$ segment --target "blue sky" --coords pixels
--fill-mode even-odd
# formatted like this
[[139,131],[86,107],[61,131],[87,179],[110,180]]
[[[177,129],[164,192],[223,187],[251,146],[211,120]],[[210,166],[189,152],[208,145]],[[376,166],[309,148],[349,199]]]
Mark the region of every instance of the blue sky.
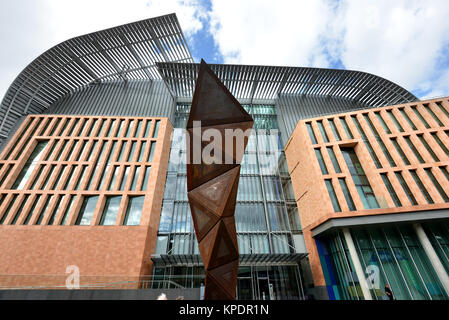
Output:
[[0,39],[2,46],[0,53],[0,98],[22,69],[44,51],[66,39],[118,25],[175,12],[188,41],[195,60],[204,59],[209,63],[222,63],[314,67],[348,69],[369,72],[390,80],[411,91],[420,98],[449,95],[449,1],[444,0],[229,0],[19,0],[1,0],[0,5]]

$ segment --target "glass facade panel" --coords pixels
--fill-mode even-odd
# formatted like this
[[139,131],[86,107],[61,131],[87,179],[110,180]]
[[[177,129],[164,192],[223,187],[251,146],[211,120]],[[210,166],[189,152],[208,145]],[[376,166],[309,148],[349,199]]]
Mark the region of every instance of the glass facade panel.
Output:
[[414,124],[404,109],[405,108],[399,108],[399,112],[400,112],[402,116],[407,122],[412,129],[413,130],[417,130],[416,126]]
[[129,197],[128,204],[125,216],[123,223],[123,225],[139,225],[140,223],[140,219],[143,208],[144,198],[146,197],[142,196],[136,196],[134,197]]
[[341,212],[341,208],[338,201],[334,188],[332,184],[332,180],[325,180],[326,187],[333,206],[335,212]]
[[307,128],[310,138],[312,142],[312,144],[317,144],[316,136],[315,135],[313,130],[312,125],[311,123],[306,123]]
[[339,183],[346,200],[348,207],[350,211],[356,211],[356,208],[351,195],[345,179],[346,178],[339,178]]
[[406,182],[403,177],[402,173],[400,172],[395,172],[395,174],[403,189],[412,205],[416,205],[418,204],[413,194],[409,188]]
[[393,113],[392,110],[388,110],[386,111],[389,116],[395,125],[398,131],[400,132],[404,132],[404,131],[403,127],[402,127]]
[[122,196],[108,196],[107,198],[106,196],[106,201],[100,221],[99,225],[115,225],[115,224],[119,210],[121,201],[122,200]]
[[333,119],[328,119],[328,121],[334,135],[336,141],[340,141],[342,140],[340,135],[336,127]]
[[356,116],[351,116],[352,119],[364,143],[367,148],[370,155],[375,164],[378,169],[382,168],[382,166],[369,141],[364,131],[361,126],[359,121]]
[[429,178],[430,179],[437,190],[442,198],[445,202],[449,202],[449,198],[444,190],[432,172],[432,169],[430,168],[425,168],[424,170]]
[[150,176],[151,170],[151,166],[146,166],[145,168],[145,172],[143,180],[142,189],[142,191],[146,191],[147,189],[148,183]]
[[318,149],[314,149],[321,171],[323,175],[327,175],[329,173],[328,171],[322,155],[321,150],[320,148],[316,148]]
[[434,202],[424,185],[418,175],[416,171],[417,170],[410,170],[410,174],[411,174],[415,182],[424,196],[428,204],[433,204]]
[[429,153],[435,162],[439,162],[439,160],[437,156],[430,146],[429,145],[423,135],[417,135],[418,138]]
[[339,118],[342,125],[347,135],[348,139],[354,139],[354,135],[353,137],[352,133],[349,128],[345,118]]
[[362,166],[353,148],[341,148],[341,151],[345,160],[350,173],[351,173],[352,178],[365,209],[375,209],[379,208],[379,205],[369,182],[366,176]]
[[418,110],[416,106],[415,106],[411,107],[411,108],[415,114],[420,120],[427,129],[431,127],[430,126],[427,121],[426,121]]
[[402,205],[391,183],[386,173],[381,173],[381,176],[384,183],[389,192],[390,195],[396,207],[401,207]]
[[92,196],[88,197],[84,197],[82,206],[81,207],[78,216],[76,220],[75,225],[90,225],[92,220],[93,215],[98,201],[99,196]]
[[376,117],[381,124],[385,132],[385,133],[390,134],[391,134],[391,131],[385,122],[380,113],[381,112],[375,112]]
[[324,142],[327,143],[329,142],[329,139],[326,132],[322,121],[317,121],[317,124],[321,133],[321,135],[323,139]]
[[392,138],[391,141],[394,146],[396,150],[399,154],[405,165],[409,165],[411,164],[410,162],[403,151],[399,144],[397,140],[397,138]]
[[327,147],[327,150],[330,158],[332,162],[336,173],[341,173],[341,169],[338,162],[334,152],[333,147]]
[[446,154],[449,158],[449,150],[446,146],[441,140],[438,136],[439,135],[435,132],[436,133],[431,133],[432,136],[439,146]]
[[40,159],[48,143],[48,139],[43,141],[39,141],[19,174],[16,180],[11,188],[12,189],[22,190],[24,188],[36,166],[36,164]]
[[414,154],[420,163],[424,163],[424,161],[422,157],[414,145],[410,138],[410,136],[405,136],[403,137],[406,142],[411,150],[412,150]]

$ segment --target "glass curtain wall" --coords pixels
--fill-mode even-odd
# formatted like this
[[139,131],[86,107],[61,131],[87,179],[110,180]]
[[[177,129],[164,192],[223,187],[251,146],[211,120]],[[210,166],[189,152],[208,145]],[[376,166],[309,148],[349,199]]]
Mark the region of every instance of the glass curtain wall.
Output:
[[[251,114],[255,121],[253,133],[250,137],[241,166],[241,171],[235,216],[240,254],[284,254],[295,253],[294,238],[301,237],[301,229],[295,201],[279,131],[275,109],[273,105],[244,105],[245,109]],[[178,104],[175,115],[175,125],[160,222],[156,252],[162,254],[191,255],[199,252],[187,197],[185,153],[186,144],[183,134],[190,109],[190,104]]]
[[[366,228],[355,228],[351,230],[351,234],[363,269],[364,269],[373,299],[380,300],[385,300],[385,284],[389,284],[397,300],[436,300],[447,299],[447,296],[411,225],[403,225],[399,226],[389,226]],[[324,238],[317,241],[321,261],[330,295],[337,299],[347,300],[364,299],[360,288],[342,232],[338,232],[335,234]]]

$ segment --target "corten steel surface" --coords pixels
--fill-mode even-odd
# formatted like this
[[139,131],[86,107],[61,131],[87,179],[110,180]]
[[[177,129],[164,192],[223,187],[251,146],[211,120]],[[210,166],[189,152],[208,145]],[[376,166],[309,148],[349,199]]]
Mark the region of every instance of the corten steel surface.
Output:
[[[247,129],[251,129],[254,122],[252,118],[209,68],[202,59],[199,71],[191,108],[187,124],[188,137],[187,142],[187,186],[189,202],[200,251],[206,272],[205,293],[205,299],[214,300],[224,300],[235,299],[239,254],[234,216],[240,171],[240,164],[249,138],[244,133]],[[201,141],[202,133],[208,129],[214,129],[221,133],[222,141]],[[213,145],[215,150],[223,151],[214,153],[214,163],[207,164],[201,156],[205,147],[209,144]],[[232,141],[232,154],[226,154],[225,141],[225,129],[238,129]],[[201,129],[194,129],[194,121],[201,121]],[[201,137],[193,137],[197,130],[201,133]],[[239,140],[243,142],[243,149],[237,145]],[[198,161],[194,162],[194,158],[199,156]],[[198,145],[193,144],[198,141]]]

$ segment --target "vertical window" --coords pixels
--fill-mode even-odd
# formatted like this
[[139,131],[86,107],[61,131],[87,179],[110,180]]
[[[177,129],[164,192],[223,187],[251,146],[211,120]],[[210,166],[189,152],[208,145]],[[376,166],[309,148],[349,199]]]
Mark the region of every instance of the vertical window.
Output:
[[34,202],[26,217],[24,223],[23,221],[23,225],[28,225],[30,220],[33,215],[33,214],[35,211],[36,207],[39,202],[41,198],[41,195],[36,195]]
[[392,199],[396,207],[401,207],[402,205],[391,183],[386,173],[381,173],[381,176],[384,183],[387,188]]
[[116,119],[114,119],[110,121],[109,129],[108,130],[106,136],[109,137],[111,136],[113,128],[114,128],[115,120]]
[[438,136],[439,135],[435,132],[430,134],[432,135],[432,136],[437,143],[440,147],[446,154],[449,158],[449,151],[448,149],[441,140]]
[[130,120],[128,126],[127,131],[125,135],[125,137],[129,137],[132,129],[133,124],[133,120]]
[[144,138],[148,138],[149,136],[149,129],[150,131],[152,121],[151,120],[147,120],[146,122],[146,126],[144,134]]
[[395,125],[398,131],[400,132],[404,132],[404,129],[403,128],[398,121],[394,115],[392,111],[393,110],[388,110],[386,111],[389,116]]
[[122,196],[109,196],[111,197],[106,197],[106,201],[99,225],[115,225],[122,198]]
[[4,173],[1,179],[0,180],[0,187],[1,187],[8,176],[11,170],[14,166],[13,164],[8,164]]
[[335,212],[341,212],[341,210],[336,194],[332,184],[332,181],[330,180],[325,180],[326,187],[328,191],[329,195],[330,198]]
[[314,150],[320,167],[323,175],[327,175],[328,173],[328,171],[323,158],[321,151],[322,150],[318,148]]
[[440,167],[440,169],[443,173],[448,181],[449,181],[449,172],[447,168],[448,167]]
[[358,120],[356,116],[351,116],[351,117],[365,145],[366,146],[371,157],[374,162],[375,166],[379,169],[383,167],[382,166],[370,143],[367,137]]
[[391,131],[385,122],[380,113],[381,112],[375,112],[375,114],[378,120],[382,126],[384,130],[387,134],[391,134]]
[[31,195],[27,194],[23,197],[23,199],[20,206],[15,215],[11,223],[11,225],[15,225],[22,212],[24,207],[28,200],[30,196]]
[[65,190],[67,190],[71,183],[73,175],[76,169],[76,166],[72,166],[70,169],[67,179],[62,189]]
[[328,143],[329,141],[327,134],[323,125],[322,121],[317,121],[317,124],[321,133],[323,139],[325,143]]
[[399,108],[399,111],[404,119],[406,120],[409,125],[413,130],[417,130],[416,126],[414,124],[404,109],[405,108]]
[[150,143],[150,150],[148,158],[148,161],[146,162],[151,162],[153,161],[154,151],[156,145],[156,141],[155,143],[154,141]]
[[350,211],[356,211],[356,208],[351,195],[345,179],[346,178],[339,178],[338,180],[346,200],[348,207]]
[[431,170],[431,168],[426,168],[424,169],[429,178],[432,182],[445,202],[449,202],[449,198],[442,187],[441,186],[434,175]]
[[127,141],[123,141],[121,147],[119,156],[117,161],[120,162],[122,161],[123,156],[126,149]]
[[55,169],[56,167],[56,165],[51,165],[49,173],[48,173],[46,178],[43,184],[42,189],[42,190],[46,190],[46,188],[48,184],[48,183],[52,177]]
[[124,190],[126,185],[129,173],[130,166],[129,168],[129,166],[125,166],[125,168],[121,184],[119,190],[122,191]]
[[312,144],[317,144],[316,136],[315,136],[311,123],[306,123],[307,128],[310,138],[312,142]]
[[40,159],[48,143],[48,139],[44,141],[39,141],[22,169],[17,178],[11,189],[15,189],[22,190],[25,186],[30,177],[31,174],[36,166],[36,164]]
[[135,149],[137,141],[136,143],[136,141],[132,141],[131,144],[131,149],[128,155],[127,162],[132,162]]
[[437,123],[440,127],[444,127],[444,125],[441,121],[433,111],[430,107],[429,104],[424,104],[424,107],[427,111]]
[[70,211],[72,208],[73,204],[75,201],[76,196],[69,195],[70,199],[66,209],[63,214],[61,222],[61,226],[65,226],[65,224],[69,215]]
[[48,225],[53,225],[54,223],[55,218],[59,208],[62,203],[64,198],[65,198],[65,195],[60,195],[56,204],[53,209],[53,211],[48,222]]
[[83,180],[85,172],[88,166],[86,165],[84,165],[80,167],[80,171],[81,171],[79,175],[78,176],[78,180],[74,190],[79,190],[81,185],[82,180]]
[[117,166],[114,166],[113,172],[111,180],[109,184],[108,190],[113,190],[118,176],[119,168],[121,167]]
[[415,156],[420,163],[424,163],[424,161],[422,157],[414,145],[410,138],[410,136],[405,136],[403,137],[406,142],[411,150],[412,150]]
[[143,160],[146,144],[146,142],[142,142],[141,144],[140,151],[138,159],[139,162],[142,162]]
[[346,122],[345,118],[341,117],[343,118],[339,118],[342,125],[349,139],[354,139],[354,138],[349,128],[347,123]]
[[363,114],[363,116],[365,120],[368,124],[373,134],[382,150],[389,163],[391,167],[396,167],[396,164],[387,149],[377,130],[374,126],[371,120],[368,115],[369,114]]
[[36,221],[35,225],[39,225],[41,224],[43,219],[45,215],[47,210],[48,210],[49,206],[50,203],[53,198],[53,195],[48,195],[43,207],[41,211],[37,220]]
[[395,172],[395,174],[403,189],[412,205],[416,205],[418,204],[413,194],[409,188],[406,182],[403,177],[401,172]]
[[49,132],[49,136],[52,136],[57,128],[61,120],[61,118],[57,118],[57,119],[50,133]]
[[136,187],[140,172],[140,168],[138,165],[136,168],[135,166],[135,171],[133,177],[131,185],[131,189],[129,189],[133,191],[136,190]]
[[101,122],[101,124],[97,135],[95,136],[101,136],[101,134],[104,128],[107,121],[106,119],[102,119]]
[[391,140],[393,145],[403,161],[405,165],[410,165],[410,163],[408,159],[400,146],[397,140],[397,138],[392,138]]
[[420,120],[423,124],[424,124],[425,128],[430,128],[430,126],[427,122],[422,116],[420,112],[418,110],[416,106],[412,106],[411,108],[415,114]]
[[63,122],[64,120],[64,124],[59,134],[61,136],[62,136],[70,121],[70,119],[64,119]]
[[143,181],[142,190],[142,191],[146,191],[147,189],[148,183],[149,177],[150,179],[151,166],[146,166],[145,169],[145,173]]
[[110,151],[110,152],[106,161],[107,164],[110,164],[112,161],[115,150],[117,143],[117,141],[113,141],[111,150]]
[[426,200],[429,204],[433,204],[434,202],[427,190],[423,184],[416,171],[417,170],[410,170],[410,172],[415,182],[426,199]]
[[125,120],[120,120],[119,124],[119,128],[116,136],[119,137],[121,136],[121,134],[124,124]]
[[55,190],[60,183],[62,183],[62,180],[64,176],[64,173],[67,167],[67,165],[62,165],[60,168],[57,178],[55,180],[53,185],[50,185],[50,189],[51,189]]
[[153,138],[157,138],[160,125],[160,120],[156,120],[155,124],[155,128],[153,134]]
[[106,173],[107,172],[109,167],[110,167],[109,165],[105,165],[103,168],[103,169],[100,175],[100,180],[98,189],[101,190],[103,190],[103,186],[105,181]]
[[95,178],[97,174],[98,170],[100,166],[100,165],[96,164],[98,165],[95,165],[94,169],[91,175],[87,186],[87,190],[91,190],[91,188],[95,189],[95,186],[93,184],[95,180]]
[[69,140],[64,140],[64,141],[60,149],[59,150],[57,158],[56,157],[55,161],[60,161],[60,159],[65,150]]
[[134,137],[139,137],[140,131],[142,124],[142,120],[138,120],[137,125],[136,133],[135,133]]
[[73,153],[74,152],[79,141],[77,140],[76,139],[73,143],[69,152],[66,159],[68,161],[70,161],[71,157],[72,157]]
[[123,223],[123,225],[139,225],[140,223],[140,219],[143,208],[144,198],[146,197],[142,196],[138,196],[134,197],[130,197],[129,199],[127,208],[125,216]]
[[328,119],[328,121],[333,132],[334,136],[336,140],[336,141],[340,141],[342,140],[340,135],[336,127],[333,119]]
[[356,188],[361,199],[365,209],[375,209],[380,208],[376,198],[369,181],[366,176],[362,166],[353,148],[342,148],[341,150],[346,163]]
[[439,160],[438,158],[432,149],[427,142],[422,134],[418,135],[417,135],[419,139],[424,146],[427,150],[435,162],[438,162]]
[[94,119],[91,121],[91,125],[86,135],[87,136],[89,137],[92,136],[92,132],[96,124],[97,120],[98,119]]
[[332,162],[336,173],[341,173],[341,169],[339,165],[333,149],[332,147],[327,147],[327,150],[330,158]]
[[447,117],[449,118],[449,113],[446,109],[442,104],[442,102],[436,102],[437,105],[440,109],[446,116]]
[[7,208],[0,220],[0,225],[2,225],[5,221],[9,214],[18,196],[18,194],[14,194],[11,198],[11,199]]
[[94,150],[95,151],[96,146],[98,142],[97,140],[94,140],[92,144],[92,146],[89,152],[89,153],[88,157],[86,161],[90,162],[91,161],[94,154],[95,154]]
[[67,136],[71,136],[79,121],[79,118],[76,118],[74,121],[74,122],[67,134]]
[[98,162],[102,159],[104,152],[106,149],[108,142],[109,141],[104,141],[101,148],[99,155],[96,161]]
[[39,180],[41,176],[45,166],[44,165],[40,165],[37,170],[37,174],[35,175],[34,180],[30,188],[30,190],[38,189],[40,188],[36,188],[37,183]]
[[91,196],[89,197],[84,197],[83,203],[80,209],[80,211],[76,220],[75,225],[90,225],[92,220],[96,205],[97,205],[98,200],[99,196]]
[[79,153],[75,159],[73,160],[76,161],[80,161],[85,150],[88,142],[88,140],[83,140],[82,144],[82,148],[81,146]]
[[81,136],[82,132],[85,128],[86,124],[88,121],[88,119],[82,119],[81,122],[80,126],[79,124],[79,128],[75,134],[73,135],[77,136]]
[[47,161],[51,160],[52,156],[54,155],[54,151],[58,143],[58,140],[54,140],[51,147],[49,151],[46,155],[46,157],[42,160]]

